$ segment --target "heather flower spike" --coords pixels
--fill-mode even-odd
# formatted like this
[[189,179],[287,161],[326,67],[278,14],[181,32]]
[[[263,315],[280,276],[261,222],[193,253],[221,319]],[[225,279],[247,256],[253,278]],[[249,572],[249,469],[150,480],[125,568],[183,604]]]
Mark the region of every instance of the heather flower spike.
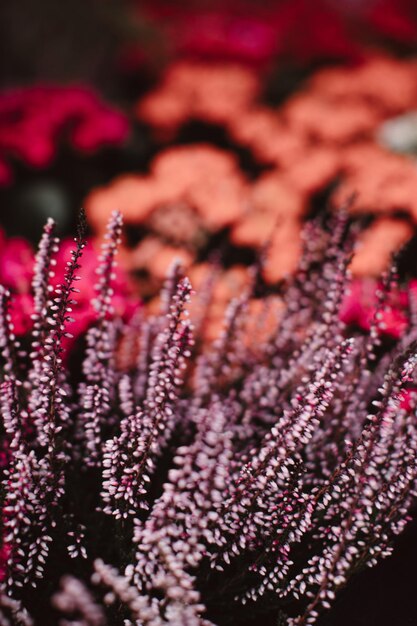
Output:
[[[147,392],[143,402],[136,406],[134,414],[125,416],[120,423],[120,435],[105,443],[102,499],[108,504],[105,511],[113,514],[117,517],[135,516],[139,506],[147,510],[148,506],[145,498],[157,457],[162,453],[176,424],[176,414],[175,407],[177,400],[176,388],[181,384],[182,372],[186,365],[185,359],[190,356],[189,348],[192,344],[192,327],[186,316],[186,305],[190,298],[191,286],[187,278],[181,278],[177,284],[170,277],[167,287],[171,292],[170,300],[166,303],[167,312],[163,319],[163,324],[155,338],[148,373]],[[124,387],[127,383],[125,378],[122,382]],[[113,507],[109,506],[113,502]]]
[[109,414],[115,378],[113,371],[113,363],[116,343],[116,328],[113,314],[112,301],[113,290],[112,283],[115,277],[116,257],[118,246],[120,244],[122,221],[120,213],[114,212],[109,222],[97,270],[98,280],[96,287],[97,298],[94,302],[97,318],[96,324],[91,327],[87,333],[87,345],[86,356],[83,363],[83,372],[86,380],[81,383],[79,390],[80,403],[84,410],[80,416],[81,427],[84,435],[87,461],[92,466],[97,465],[100,454],[101,434],[104,423]]
[[[84,240],[78,233],[62,284],[55,286],[54,267],[59,245],[52,220],[46,224],[37,255],[33,278],[34,306],[32,340],[27,354],[16,341],[9,313],[10,294],[0,288],[0,343],[2,363],[0,411],[4,456],[1,474],[0,624],[37,624],[50,614],[53,623],[95,626],[164,625],[210,626],[273,617],[287,626],[311,626],[327,611],[352,576],[391,554],[396,536],[407,526],[417,493],[417,434],[415,386],[417,357],[415,303],[411,300],[408,332],[391,347],[378,340],[384,312],[398,281],[395,265],[382,279],[375,312],[368,334],[344,326],[338,313],[350,282],[349,265],[355,241],[344,211],[335,214],[324,228],[316,221],[305,224],[304,252],[295,275],[285,284],[273,331],[256,342],[248,331],[265,318],[253,320],[250,305],[256,293],[257,268],[253,268],[248,288],[229,304],[222,331],[211,345],[199,340],[204,310],[195,330],[187,314],[192,287],[179,264],[173,264],[162,292],[160,311],[151,317],[144,309],[129,321],[118,319],[112,302],[117,249],[123,232],[120,213],[112,213],[99,261],[94,320],[86,334],[84,364],[74,377],[70,359],[63,359],[63,341],[76,314],[77,283]],[[199,304],[209,304],[210,294],[202,293]]]

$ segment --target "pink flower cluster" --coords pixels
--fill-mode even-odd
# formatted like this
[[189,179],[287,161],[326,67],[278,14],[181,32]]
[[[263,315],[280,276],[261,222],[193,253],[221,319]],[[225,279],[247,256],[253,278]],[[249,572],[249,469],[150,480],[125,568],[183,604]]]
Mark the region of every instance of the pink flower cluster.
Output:
[[129,129],[128,120],[122,113],[105,103],[90,88],[79,86],[38,85],[33,87],[13,89],[0,93],[0,187],[9,184],[13,178],[10,160],[17,159],[33,167],[46,167],[52,162],[56,154],[58,141],[65,130],[71,144],[77,150],[88,153],[92,152],[107,144],[119,144],[126,139]]

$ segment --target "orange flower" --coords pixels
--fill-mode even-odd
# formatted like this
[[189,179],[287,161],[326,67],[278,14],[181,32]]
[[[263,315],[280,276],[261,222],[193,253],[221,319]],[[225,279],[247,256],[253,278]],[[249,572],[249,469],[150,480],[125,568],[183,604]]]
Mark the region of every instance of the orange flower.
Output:
[[305,205],[302,195],[293,187],[287,183],[285,179],[275,172],[262,175],[252,186],[248,198],[249,210],[233,227],[231,231],[231,241],[238,246],[260,247],[270,239],[276,229],[284,222],[291,221],[294,225],[301,219]]
[[[179,256],[192,273],[197,258],[196,274],[213,271],[200,263],[220,241],[255,251],[268,242],[270,249],[264,272],[265,282],[274,283],[295,269],[300,251],[300,229],[313,197],[337,181],[339,185],[332,194],[332,204],[337,205],[356,193],[351,208],[353,214],[383,215],[362,236],[362,245],[353,266],[354,272],[362,275],[378,273],[388,263],[391,252],[410,236],[411,228],[405,220],[393,219],[393,212],[404,211],[417,223],[417,169],[409,157],[391,153],[376,142],[379,126],[391,116],[417,106],[417,63],[372,54],[359,65],[321,70],[312,77],[303,89],[279,108],[274,109],[261,103],[259,77],[249,69],[230,64],[222,65],[188,61],[175,62],[168,70],[160,85],[137,105],[137,116],[172,139],[183,123],[193,119],[221,125],[234,143],[249,150],[257,163],[270,169],[251,181],[244,175],[234,154],[206,144],[174,146],[164,150],[154,158],[148,175],[125,175],[90,194],[85,204],[89,219],[96,232],[102,232],[108,215],[116,207],[123,213],[132,240],[122,249],[129,267],[148,274],[147,295],[154,293],[172,259]],[[219,325],[224,311],[225,299],[213,295],[213,327]],[[226,288],[229,299],[235,288]],[[240,284],[235,276],[231,283]]]
[[163,206],[176,205],[178,210],[178,203],[184,203],[197,211],[205,228],[210,230],[224,227],[238,218],[242,212],[244,203],[246,183],[233,156],[211,146],[194,145],[173,148],[161,153],[154,161],[150,176],[139,176],[131,175],[119,177],[107,186],[92,191],[85,201],[86,212],[95,230],[102,232],[107,215],[116,207],[120,210],[128,224],[141,224],[149,217],[153,210]]
[[188,268],[193,260],[192,255],[182,248],[166,245],[156,238],[151,237],[147,237],[140,242],[132,251],[128,256],[129,270],[145,270],[150,274],[158,281],[164,280],[170,267],[175,260],[178,260],[184,268]]
[[126,222],[140,223],[144,221],[154,206],[158,205],[163,197],[163,190],[157,187],[151,178],[132,175],[118,177],[108,185],[94,189],[85,200],[84,206],[90,223],[97,234],[104,234],[106,222],[114,209],[121,211]]
[[165,76],[161,86],[139,102],[136,108],[136,113],[139,118],[154,127],[172,132],[188,119],[196,118],[215,123],[225,123],[236,115],[237,111],[245,108],[257,97],[259,89],[259,82],[257,76],[248,69],[234,64],[215,64],[187,61],[181,61],[171,66]]
[[249,202],[254,211],[264,211],[282,219],[289,217],[293,219],[298,219],[303,216],[304,206],[304,200],[297,187],[289,184],[287,178],[278,172],[274,171],[261,175],[253,184],[250,191]]
[[256,108],[238,112],[228,123],[228,130],[234,140],[252,150],[256,158],[262,163],[271,163],[279,165],[283,165],[300,157],[306,147],[306,140],[301,134],[284,124],[279,115],[270,109]]
[[413,230],[410,224],[402,220],[396,220],[388,217],[380,218],[365,231],[359,239],[359,245],[351,265],[351,270],[354,275],[359,276],[379,276],[383,270],[387,267],[390,261],[392,254],[399,248],[412,236]]
[[300,225],[292,221],[287,221],[277,228],[272,238],[264,270],[264,278],[267,283],[274,283],[284,278],[293,272],[296,268],[301,250]]
[[288,168],[285,174],[287,180],[291,184],[304,196],[308,198],[328,185],[338,174],[341,168],[340,157],[340,153],[334,149],[323,147],[316,147],[305,151],[301,158],[293,162],[288,164]]
[[89,221],[97,233],[102,233],[107,215],[116,207],[120,210],[131,233],[139,226],[149,234],[132,249],[126,244],[122,249],[122,255],[130,270],[145,271],[154,279],[154,283],[148,281],[146,289],[159,285],[174,258],[179,258],[186,268],[191,264],[198,249],[204,246],[209,236],[237,222],[243,213],[247,202],[248,184],[241,172],[233,155],[210,146],[193,145],[169,149],[159,155],[152,164],[150,176],[139,176],[131,175],[119,177],[107,186],[92,191],[86,199],[85,206]]
[[364,144],[346,151],[342,157],[345,174],[343,183],[333,196],[336,203],[342,201],[353,193],[357,195],[350,210],[355,212],[376,213],[391,213],[398,210],[406,211],[415,219],[417,215],[417,170],[411,160],[406,157],[394,154],[381,147]]
[[379,55],[369,57],[364,63],[356,67],[346,68],[327,69],[320,72],[314,77],[310,84],[312,90],[331,101],[338,102],[366,101],[384,113],[385,116],[398,114],[417,105],[417,64],[413,61],[406,61]]
[[319,141],[338,144],[344,144],[368,135],[375,129],[381,120],[381,116],[369,103],[360,101],[346,102],[340,102],[336,107],[333,102],[324,100],[320,94],[308,91],[298,95],[291,99],[284,109],[284,118],[289,125],[312,141]]

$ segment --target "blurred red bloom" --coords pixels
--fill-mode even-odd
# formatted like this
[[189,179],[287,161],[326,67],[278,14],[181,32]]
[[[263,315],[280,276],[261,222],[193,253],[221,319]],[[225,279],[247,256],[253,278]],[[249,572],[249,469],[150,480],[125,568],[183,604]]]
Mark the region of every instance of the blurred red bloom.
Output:
[[278,38],[280,42],[280,52],[285,55],[290,56],[303,63],[318,60],[326,59],[357,60],[360,56],[360,47],[348,27],[348,23],[339,12],[325,0],[317,0],[313,3],[308,0],[297,0],[294,1],[281,2],[275,5],[275,13],[273,18]]
[[107,144],[119,144],[125,140],[129,129],[127,118],[121,113],[100,100],[98,96],[90,89],[78,86],[64,87],[45,85],[10,90],[0,93],[0,185],[9,184],[12,180],[12,172],[8,162],[12,159],[18,159],[33,167],[47,167],[55,157],[59,141],[66,130],[70,141],[75,148],[83,152],[93,152]]
[[417,391],[416,387],[411,389],[407,389],[402,391],[400,395],[400,407],[405,410],[408,411],[414,406],[416,405],[417,397]]
[[415,47],[417,40],[417,6],[415,0],[378,0],[370,3],[363,3],[364,18],[372,30],[373,30],[388,38],[401,42],[403,44],[410,44]]
[[[377,282],[373,279],[357,279],[352,282],[349,293],[345,298],[344,302],[341,309],[341,318],[346,324],[358,326],[364,330],[369,330],[376,312],[377,300],[376,292],[377,288]],[[381,333],[397,338],[401,337],[404,333],[408,325],[407,314],[406,316],[407,294],[405,291],[397,291],[391,298],[390,306],[385,307],[381,313],[381,317],[379,321],[379,325]]]
[[269,60],[277,51],[278,42],[274,25],[265,20],[259,18],[235,15],[224,12],[209,12],[184,15],[181,19],[180,29],[173,28],[173,35],[176,39],[176,45],[179,52],[198,56],[208,59],[214,59],[237,60],[255,64],[262,64]]
[[362,46],[377,38],[389,39],[414,46],[417,40],[417,10],[415,0],[338,0],[285,0],[257,3],[250,0],[214,0],[204,3],[193,1],[178,3],[152,0],[146,4],[147,13],[163,28],[177,53],[208,59],[223,59],[262,65],[277,56],[290,57],[300,62],[328,59],[356,60],[360,57]]
[[298,61],[313,60],[317,58],[337,58],[348,59],[357,57],[358,51],[346,27],[346,23],[338,11],[324,0],[317,0],[313,4],[308,0],[285,1],[265,3],[261,5],[249,2],[212,2],[204,7],[195,3],[183,3],[173,6],[163,2],[148,3],[148,11],[155,20],[164,26],[176,52],[183,55],[197,56],[206,59],[224,59],[259,65],[263,65],[278,55],[290,55]]
[[25,239],[18,237],[7,239],[2,231],[0,231],[0,283],[6,287],[20,293],[27,293],[30,289],[33,261],[33,252],[31,246]]

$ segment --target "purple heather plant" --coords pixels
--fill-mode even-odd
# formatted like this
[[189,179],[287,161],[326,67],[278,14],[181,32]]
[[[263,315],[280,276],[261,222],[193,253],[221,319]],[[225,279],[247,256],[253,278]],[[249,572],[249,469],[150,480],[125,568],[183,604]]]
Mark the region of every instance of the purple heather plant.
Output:
[[[396,285],[395,268],[385,276],[375,317],[368,334],[354,334],[340,321],[339,308],[349,283],[349,264],[355,243],[342,210],[325,229],[314,222],[306,225],[302,260],[285,291],[276,333],[265,339],[248,338],[249,301],[257,291],[257,270],[247,291],[230,304],[221,335],[210,347],[197,336],[186,311],[193,289],[177,264],[173,267],[162,293],[160,314],[146,317],[143,313],[127,322],[117,319],[112,306],[112,284],[122,225],[119,213],[112,214],[98,269],[95,322],[85,336],[86,351],[80,374],[71,370],[70,361],[62,358],[62,340],[70,331],[84,244],[83,229],[78,231],[62,285],[51,287],[58,244],[52,219],[46,224],[36,260],[33,282],[35,308],[31,345],[21,346],[13,333],[7,289],[0,288],[1,414],[7,461],[2,471],[1,510],[2,524],[0,625],[18,624],[196,626],[245,622],[247,615],[271,617],[288,626],[313,625],[353,575],[391,553],[394,538],[405,528],[416,493],[417,461],[416,401],[402,402],[403,395],[415,381],[417,357],[415,315],[411,315],[408,333],[393,347],[382,352],[378,332],[384,308],[384,293]],[[200,299],[208,304],[207,292]]]

